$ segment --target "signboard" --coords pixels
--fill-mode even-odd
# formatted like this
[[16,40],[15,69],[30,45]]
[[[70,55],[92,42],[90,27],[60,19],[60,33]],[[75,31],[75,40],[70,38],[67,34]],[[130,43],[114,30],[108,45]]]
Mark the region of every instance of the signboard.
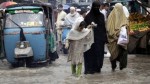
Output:
[[37,13],[41,10],[35,9],[31,9],[33,10],[9,10],[6,12],[12,14],[19,13]]

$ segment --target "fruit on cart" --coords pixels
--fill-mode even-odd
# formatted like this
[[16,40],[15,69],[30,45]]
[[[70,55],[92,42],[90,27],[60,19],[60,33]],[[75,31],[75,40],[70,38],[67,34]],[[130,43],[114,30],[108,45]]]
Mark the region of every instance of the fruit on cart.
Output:
[[130,26],[129,24],[130,30],[130,32],[136,30],[141,31],[145,31],[150,30],[150,15],[145,16],[141,14],[137,13],[131,13],[129,17],[129,19],[130,23],[129,21]]

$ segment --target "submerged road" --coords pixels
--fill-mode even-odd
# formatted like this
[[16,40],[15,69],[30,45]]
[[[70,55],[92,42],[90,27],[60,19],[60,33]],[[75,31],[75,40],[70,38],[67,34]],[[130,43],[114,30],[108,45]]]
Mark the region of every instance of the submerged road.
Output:
[[[67,62],[67,56],[60,54],[60,57],[56,61],[51,64],[47,66],[32,68],[21,67],[12,69],[7,61],[8,60],[4,60],[0,61],[0,84],[150,84],[150,56],[140,55],[129,55],[128,58],[128,64],[127,68],[121,71],[120,71],[118,67],[114,73],[113,71],[112,73],[110,64],[109,59],[108,57],[105,57],[104,64],[102,70],[102,72],[100,73],[84,75],[82,70],[82,77],[79,79],[71,75],[70,63]],[[84,67],[83,68],[84,70]]]

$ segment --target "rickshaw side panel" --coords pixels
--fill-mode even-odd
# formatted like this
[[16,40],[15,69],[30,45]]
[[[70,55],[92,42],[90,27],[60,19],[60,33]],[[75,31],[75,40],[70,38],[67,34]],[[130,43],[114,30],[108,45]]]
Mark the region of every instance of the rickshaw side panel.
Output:
[[8,61],[9,62],[13,63],[17,62],[14,57],[14,49],[16,46],[16,42],[19,41],[19,34],[16,35],[11,32],[19,31],[19,29],[13,29],[15,30],[9,29],[5,29],[4,32],[4,44],[6,57]]
[[27,39],[30,43],[30,44],[33,49],[34,58],[34,62],[45,61],[46,59],[46,47],[47,49],[46,43],[45,32],[45,28],[38,28],[34,29],[34,28],[29,30],[27,29],[26,28],[25,32],[32,32],[32,34],[29,34],[25,35]]

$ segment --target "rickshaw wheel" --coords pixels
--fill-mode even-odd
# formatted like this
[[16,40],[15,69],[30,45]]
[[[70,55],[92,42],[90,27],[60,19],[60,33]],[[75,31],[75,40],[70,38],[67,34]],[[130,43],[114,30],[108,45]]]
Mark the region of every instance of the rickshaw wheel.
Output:
[[31,67],[32,65],[33,57],[29,57],[27,58],[23,58],[15,59],[18,61],[15,63],[11,63],[11,66],[15,68],[18,67],[22,67],[26,65],[26,67]]
[[26,59],[26,67],[31,67],[32,66],[33,58],[34,57],[29,57],[27,58]]
[[15,63],[13,63],[10,65],[14,68],[24,66],[25,62],[23,62],[23,61],[19,59],[19,61]]

